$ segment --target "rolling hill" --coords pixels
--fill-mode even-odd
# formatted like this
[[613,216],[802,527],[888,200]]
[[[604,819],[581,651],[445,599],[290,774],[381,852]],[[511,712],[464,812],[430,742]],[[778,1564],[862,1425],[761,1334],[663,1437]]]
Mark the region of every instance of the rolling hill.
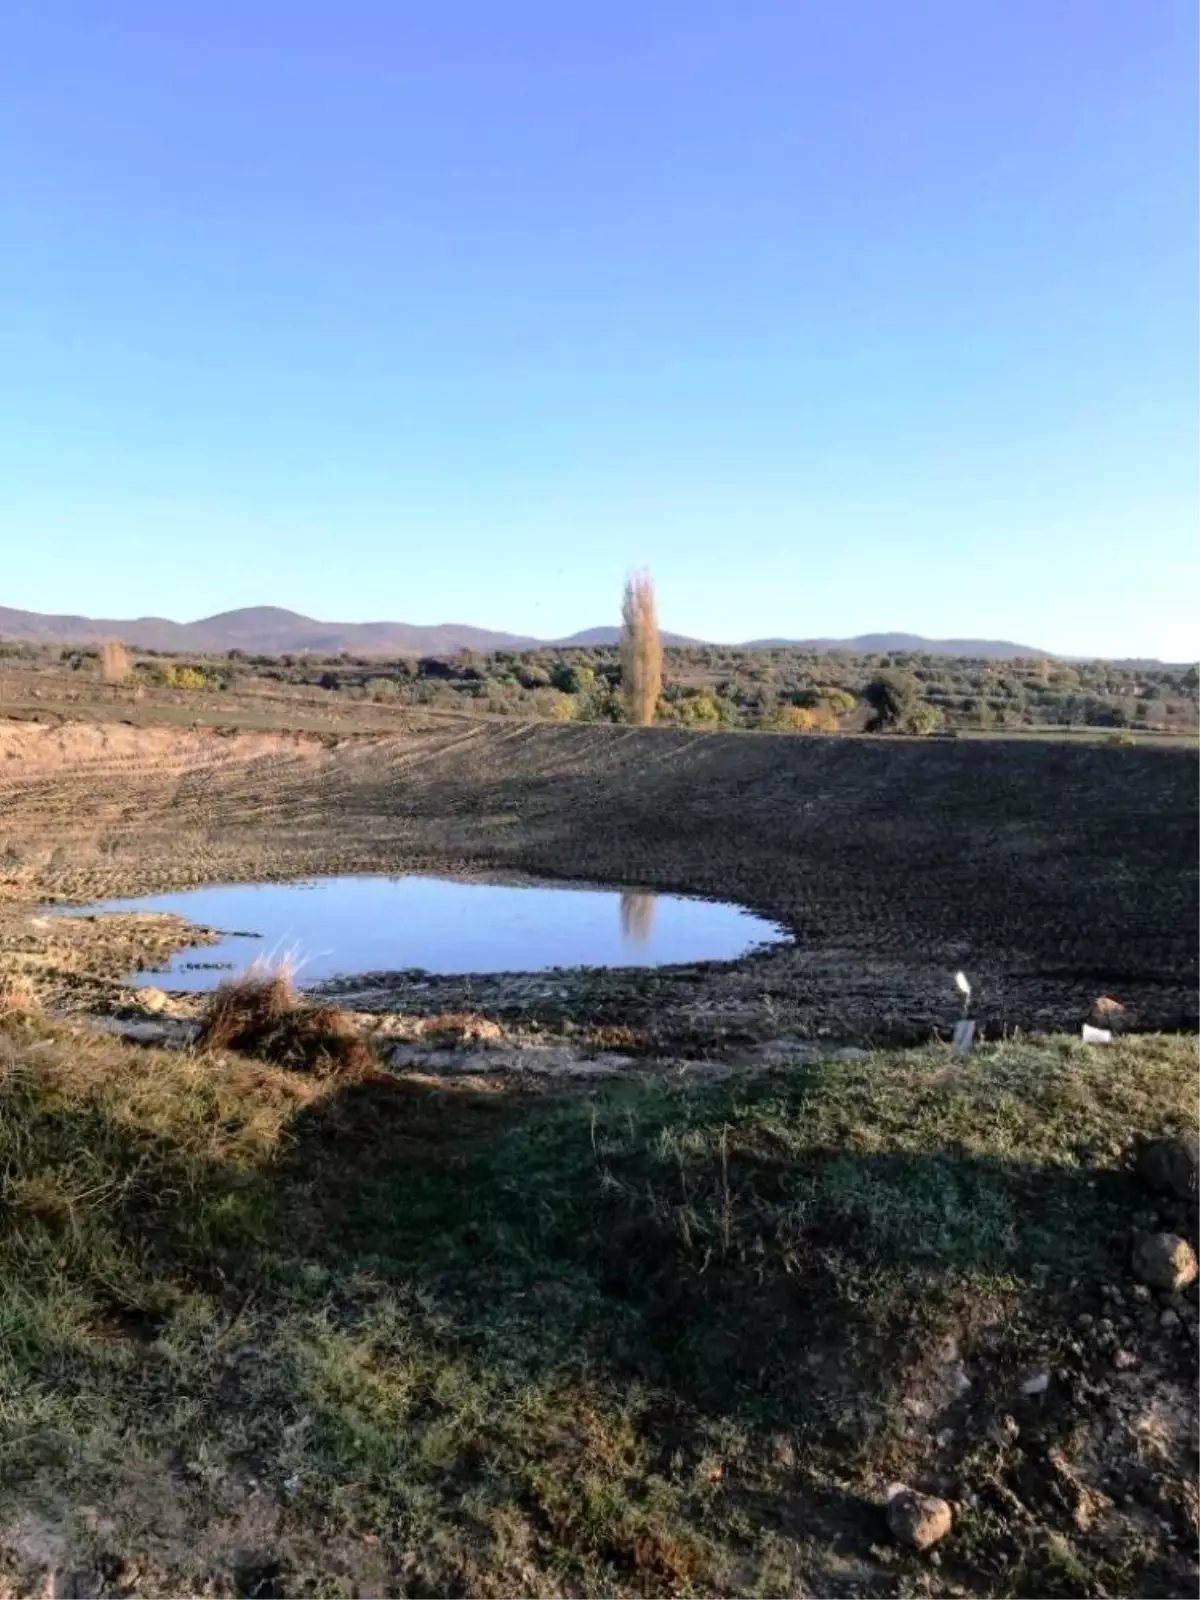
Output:
[[[269,606],[241,608],[186,623],[154,616],[131,619],[109,619],[63,614],[47,614],[0,606],[0,638],[26,642],[88,645],[117,637],[134,648],[184,653],[221,653],[235,648],[253,654],[352,652],[356,654],[448,654],[461,650],[530,649],[548,645],[563,647],[596,647],[616,644],[620,631],[612,625],[588,629],[561,639],[541,640],[523,635],[453,623],[418,625],[389,621],[350,623],[320,621],[286,609]],[[932,640],[908,633],[875,633],[844,639],[757,638],[737,648],[756,649],[791,647],[824,652],[840,650],[858,653],[906,652],[1005,659],[1047,656],[1045,650],[1008,641],[977,639]],[[665,631],[662,638],[667,645],[697,645],[705,642]]]
[[742,648],[751,649],[801,647],[819,652],[841,651],[859,654],[910,653],[999,659],[1042,658],[1052,654],[1042,649],[1009,641],[978,639],[957,639],[941,640],[900,632],[866,634],[844,639],[821,638],[801,640],[781,638],[772,638],[749,641]]
[[366,654],[442,654],[468,648],[484,651],[533,645],[537,641],[502,632],[451,623],[423,626],[387,621],[359,623],[322,622],[282,608],[264,606],[239,609],[184,624],[156,616],[131,619],[102,619],[71,615],[51,615],[0,607],[0,637],[27,641],[68,644],[90,644],[116,637],[132,647],[173,652],[217,653],[237,648],[249,653],[335,653],[342,650]]

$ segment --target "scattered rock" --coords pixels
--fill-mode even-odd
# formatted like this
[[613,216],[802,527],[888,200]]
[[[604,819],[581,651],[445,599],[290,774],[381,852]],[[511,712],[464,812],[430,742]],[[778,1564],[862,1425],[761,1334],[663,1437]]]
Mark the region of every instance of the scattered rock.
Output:
[[1180,1236],[1167,1233],[1156,1233],[1143,1236],[1135,1242],[1132,1254],[1132,1268],[1136,1276],[1152,1288],[1176,1291],[1185,1287],[1196,1279],[1199,1270],[1196,1257],[1190,1245]]
[[191,1044],[197,1036],[200,1026],[198,1021],[171,1017],[128,1019],[91,1014],[88,1018],[88,1026],[98,1031],[110,1033],[134,1043],[172,1047],[184,1047]]
[[1113,1353],[1112,1360],[1113,1367],[1121,1371],[1131,1370],[1139,1365],[1138,1357],[1132,1352],[1123,1348],[1119,1348]]
[[1198,1169],[1200,1165],[1200,1141],[1194,1133],[1184,1137],[1156,1140],[1143,1144],[1138,1150],[1135,1167],[1138,1177],[1151,1189],[1183,1200],[1194,1199],[1197,1194]]
[[849,1046],[840,1048],[833,1053],[832,1059],[846,1062],[869,1060],[870,1052],[858,1047]]
[[952,1524],[951,1507],[946,1501],[934,1496],[923,1495],[902,1485],[895,1485],[889,1493],[887,1517],[890,1530],[897,1541],[917,1550],[925,1550],[949,1534]]
[[1048,1370],[1040,1369],[1029,1372],[1023,1379],[1021,1385],[1022,1392],[1027,1396],[1037,1396],[1046,1392],[1050,1382],[1050,1374]]
[[415,1032],[435,1046],[450,1047],[462,1043],[491,1043],[503,1039],[503,1028],[494,1020],[475,1013],[463,1012],[436,1015],[419,1020],[414,1027]]
[[634,1065],[633,1058],[608,1052],[585,1053],[567,1046],[500,1045],[482,1040],[474,1050],[460,1046],[433,1048],[424,1043],[399,1043],[391,1049],[389,1060],[395,1068],[439,1075],[490,1074],[502,1072],[530,1073],[549,1076],[612,1077],[624,1073]]
[[1086,1532],[1093,1524],[1098,1513],[1111,1508],[1112,1502],[1107,1496],[1099,1492],[1086,1481],[1084,1475],[1074,1466],[1060,1449],[1053,1447],[1047,1451],[1047,1462],[1057,1478],[1063,1497],[1071,1506],[1072,1519],[1079,1532]]
[[1092,1011],[1092,1019],[1097,1023],[1108,1025],[1116,1018],[1123,1015],[1126,1008],[1118,1001],[1108,996],[1101,995],[1093,1002]]
[[1161,1314],[1159,1318],[1159,1326],[1163,1329],[1169,1331],[1178,1327],[1180,1322],[1179,1314],[1173,1308],[1167,1308]]
[[738,1057],[739,1063],[754,1068],[766,1068],[797,1065],[828,1058],[828,1051],[810,1040],[791,1035],[783,1035],[752,1046]]

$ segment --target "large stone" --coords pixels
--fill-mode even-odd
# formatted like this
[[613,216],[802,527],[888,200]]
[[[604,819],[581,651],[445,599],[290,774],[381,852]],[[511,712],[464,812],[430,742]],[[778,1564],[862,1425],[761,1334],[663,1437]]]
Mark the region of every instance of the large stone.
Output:
[[421,1020],[414,1030],[436,1047],[448,1047],[460,1044],[475,1043],[494,1043],[503,1039],[503,1030],[497,1022],[480,1014],[463,1012],[435,1015]]
[[1119,1031],[1128,1020],[1125,1006],[1109,996],[1099,996],[1093,1003],[1089,1021],[1097,1026]]
[[1151,1189],[1185,1200],[1195,1200],[1197,1193],[1197,1177],[1200,1166],[1200,1141],[1194,1133],[1183,1137],[1157,1140],[1143,1144],[1138,1151],[1136,1161],[1137,1176]]
[[1188,1242],[1178,1235],[1166,1233],[1142,1235],[1135,1243],[1132,1254],[1132,1270],[1140,1280],[1156,1290],[1177,1291],[1186,1287],[1196,1279],[1199,1270],[1195,1254]]
[[938,1497],[921,1494],[902,1485],[896,1485],[890,1493],[887,1508],[887,1517],[890,1530],[897,1541],[917,1550],[925,1550],[945,1537],[950,1531],[952,1524],[951,1505]]

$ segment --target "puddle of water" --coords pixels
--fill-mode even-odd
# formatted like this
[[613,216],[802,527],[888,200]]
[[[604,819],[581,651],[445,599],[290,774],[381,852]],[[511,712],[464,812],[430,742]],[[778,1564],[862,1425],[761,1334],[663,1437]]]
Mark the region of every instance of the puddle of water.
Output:
[[292,961],[301,985],[365,972],[418,969],[434,974],[526,972],[573,966],[645,967],[737,958],[756,946],[788,938],[784,929],[737,906],[644,891],[579,889],[553,885],[503,885],[415,875],[399,877],[351,876],[287,883],[221,885],[134,899],[112,900],[86,909],[92,912],[169,911],[224,934],[220,943],[183,949],[160,971],[134,974],[131,982],[190,991],[208,990],[262,957]]

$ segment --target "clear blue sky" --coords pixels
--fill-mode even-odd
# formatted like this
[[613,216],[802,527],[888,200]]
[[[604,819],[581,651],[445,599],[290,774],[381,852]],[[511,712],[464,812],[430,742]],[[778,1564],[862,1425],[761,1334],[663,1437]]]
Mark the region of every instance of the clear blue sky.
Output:
[[246,0],[232,6],[137,0],[41,0],[8,8],[0,34],[0,603],[43,610],[188,618],[268,602],[336,620],[462,621],[552,636],[614,619],[626,569],[652,567],[666,626],[707,637],[838,635],[885,628],[1008,637],[1062,652],[1192,657],[1198,637],[1197,13],[1194,0]]

